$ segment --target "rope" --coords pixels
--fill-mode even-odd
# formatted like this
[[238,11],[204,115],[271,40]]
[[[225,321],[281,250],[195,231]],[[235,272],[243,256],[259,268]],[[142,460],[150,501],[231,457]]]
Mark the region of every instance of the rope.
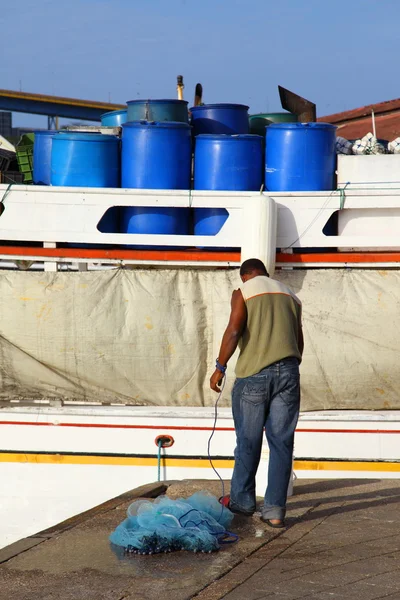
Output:
[[[335,192],[339,192],[340,196],[340,203],[339,207],[342,211],[344,208],[346,196],[346,188],[352,182],[347,182],[343,188],[338,188],[330,192],[327,198],[315,216],[304,230],[299,235],[292,243],[284,248],[285,250],[289,249],[301,239],[308,231],[314,224],[320,216],[327,205],[330,201],[332,197]],[[400,189],[400,188],[372,188],[375,190],[390,190]],[[350,190],[364,190],[367,188],[355,188],[351,187]],[[365,182],[356,182],[362,185]],[[380,182],[383,183],[391,183],[389,182]]]
[[[207,449],[209,462],[213,470],[219,479],[221,483],[222,493],[222,498],[225,494],[225,489],[224,482],[217,470],[214,466],[211,455],[211,442],[215,432],[218,416],[218,404],[222,395],[225,385],[226,380],[226,376],[224,373],[220,392],[215,403],[214,412],[214,421],[212,431],[208,441]],[[235,543],[239,540],[239,536],[229,531],[224,531],[226,532],[219,534],[218,540],[220,544],[228,544]],[[220,521],[224,508],[223,504],[221,502],[221,512],[219,518],[216,520]]]
[[[225,489],[224,482],[222,478],[214,466],[211,455],[211,442],[215,432],[218,416],[218,404],[222,395],[225,385],[226,377],[224,373],[221,386],[221,390],[215,403],[214,412],[214,421],[211,434],[208,440],[207,449],[208,455],[208,459],[212,468],[214,472],[217,476],[221,483],[222,493],[222,498],[225,494]],[[221,503],[221,514],[219,518],[220,519],[222,515],[224,506]]]
[[12,183],[9,183],[0,201],[0,204],[4,202],[5,199],[9,193],[14,182],[10,182]]
[[289,249],[297,242],[302,238],[318,219],[321,214],[330,201],[332,197],[336,190],[332,190],[328,196],[324,203],[317,213],[304,230],[298,236],[292,243],[284,248],[285,250]]

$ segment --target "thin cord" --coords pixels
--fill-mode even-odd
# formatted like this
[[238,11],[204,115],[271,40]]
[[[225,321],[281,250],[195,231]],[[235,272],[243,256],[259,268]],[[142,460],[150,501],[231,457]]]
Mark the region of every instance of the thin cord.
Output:
[[[207,448],[208,454],[208,458],[211,466],[213,470],[219,479],[221,483],[222,491],[222,498],[225,494],[225,489],[224,482],[222,478],[214,466],[211,455],[211,442],[215,432],[218,416],[218,404],[222,395],[225,385],[226,377],[224,373],[223,375],[221,389],[217,399],[215,403],[214,412],[214,422],[211,434],[208,440],[208,444]],[[221,512],[220,516],[218,520],[219,521],[221,517],[223,512],[224,507],[221,503]]]
[[12,186],[14,182],[12,182],[8,184],[8,186],[5,191],[1,199],[0,200],[0,204],[4,202],[5,199],[10,192]]
[[[211,455],[211,442],[215,432],[218,416],[218,404],[223,392],[225,386],[226,378],[225,373],[224,373],[220,392],[217,399],[215,403],[214,414],[214,422],[211,434],[208,441],[208,458],[211,466],[213,470],[219,479],[221,483],[222,491],[222,498],[225,494],[225,489],[224,482],[222,478],[214,466]],[[239,540],[239,536],[229,531],[225,531],[225,532],[219,535],[221,536],[218,540],[220,544],[228,544],[235,543]],[[221,503],[221,512],[217,521],[220,522],[225,506]]]
[[[317,213],[307,226],[298,236],[292,243],[282,249],[287,250],[293,247],[309,230],[320,216],[322,212],[325,208],[335,193],[339,191],[339,196],[340,204],[339,209],[343,210],[345,202],[345,194],[347,186],[351,185],[352,186],[348,191],[361,191],[368,188],[358,188],[353,186],[357,184],[362,185],[371,185],[395,183],[400,183],[400,182],[396,181],[390,182],[385,181],[383,182],[346,182],[343,188],[339,187],[335,190],[331,191],[326,200]],[[383,191],[390,191],[399,190],[400,188],[375,187],[374,191],[378,190]]]
[[328,196],[324,203],[317,213],[307,226],[290,245],[287,246],[283,249],[285,250],[289,249],[304,236],[317,220],[320,216],[327,205],[330,201],[332,196],[336,190],[333,190]]

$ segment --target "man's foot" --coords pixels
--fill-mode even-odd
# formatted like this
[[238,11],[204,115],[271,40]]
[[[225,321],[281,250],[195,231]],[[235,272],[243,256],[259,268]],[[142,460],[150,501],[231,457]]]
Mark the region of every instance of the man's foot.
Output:
[[285,526],[284,520],[280,519],[269,519],[262,516],[261,515],[261,520],[268,525],[273,528],[284,528]]
[[254,512],[255,511],[247,511],[232,507],[230,501],[230,495],[226,495],[219,498],[219,502],[226,508],[228,509],[235,514],[237,514],[247,516],[252,516]]

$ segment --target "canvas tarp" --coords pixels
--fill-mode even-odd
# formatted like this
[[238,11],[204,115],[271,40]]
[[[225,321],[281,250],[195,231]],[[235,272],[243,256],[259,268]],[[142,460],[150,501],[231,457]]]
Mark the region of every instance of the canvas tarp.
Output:
[[[44,273],[0,271],[0,399],[58,399],[82,402],[113,402],[136,405],[208,406],[214,403],[216,395],[207,387],[229,313],[231,292],[240,285],[237,269],[118,269],[109,271]],[[305,350],[301,371],[302,389],[302,410],[339,409],[400,409],[400,368],[400,271],[330,269],[326,270],[301,270],[276,272],[275,277],[291,287],[303,302]],[[227,382],[220,405],[228,405],[234,376],[235,356],[229,364]]]

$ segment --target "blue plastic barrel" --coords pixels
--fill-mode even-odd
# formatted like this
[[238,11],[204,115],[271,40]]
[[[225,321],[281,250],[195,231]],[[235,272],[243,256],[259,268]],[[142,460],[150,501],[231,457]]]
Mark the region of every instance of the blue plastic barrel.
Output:
[[193,127],[193,132],[195,136],[202,134],[245,134],[249,133],[248,106],[237,104],[211,104],[207,105],[197,106],[191,108],[191,123]]
[[123,125],[127,120],[127,109],[121,109],[123,110],[118,110],[105,113],[101,116],[101,126],[117,127]]
[[127,118],[128,122],[145,120],[159,122],[167,121],[188,123],[188,102],[183,100],[169,99],[152,100],[136,100],[128,101]]
[[[263,180],[263,140],[262,136],[246,134],[230,136],[222,135],[203,134],[196,137],[195,146],[194,177],[194,189],[199,190],[252,191],[260,190]],[[228,217],[226,209],[203,209],[199,208],[194,210],[194,235],[216,235],[220,230]]]
[[334,179],[336,164],[336,153],[335,149],[336,129],[334,125],[323,123],[282,123],[278,124],[271,124],[266,130],[265,188],[269,191],[307,191],[330,190],[334,189]]
[[51,184],[55,186],[98,187],[120,187],[120,142],[117,136],[96,134],[71,133],[59,133],[53,137],[51,163]]
[[260,190],[263,180],[263,166],[262,162],[263,152],[262,145],[263,137],[256,135],[247,134],[237,135],[224,135],[202,134],[196,137],[195,146],[194,179],[194,189],[199,190],[255,191]]
[[39,185],[50,185],[51,181],[51,163],[52,141],[54,135],[59,132],[55,130],[47,130],[45,131],[36,131],[35,133],[33,153],[33,183]]
[[[143,122],[127,122],[122,129],[122,176],[121,180],[123,188],[158,189],[189,189],[191,173],[191,130],[188,124],[180,122]],[[126,207],[121,210],[121,233],[166,234],[189,234],[189,210],[176,208]]]
[[190,126],[184,123],[176,122],[154,122],[142,121],[140,122],[129,122],[123,125],[122,132],[122,169],[121,184],[123,188],[156,189],[189,189],[191,172],[191,139]]

